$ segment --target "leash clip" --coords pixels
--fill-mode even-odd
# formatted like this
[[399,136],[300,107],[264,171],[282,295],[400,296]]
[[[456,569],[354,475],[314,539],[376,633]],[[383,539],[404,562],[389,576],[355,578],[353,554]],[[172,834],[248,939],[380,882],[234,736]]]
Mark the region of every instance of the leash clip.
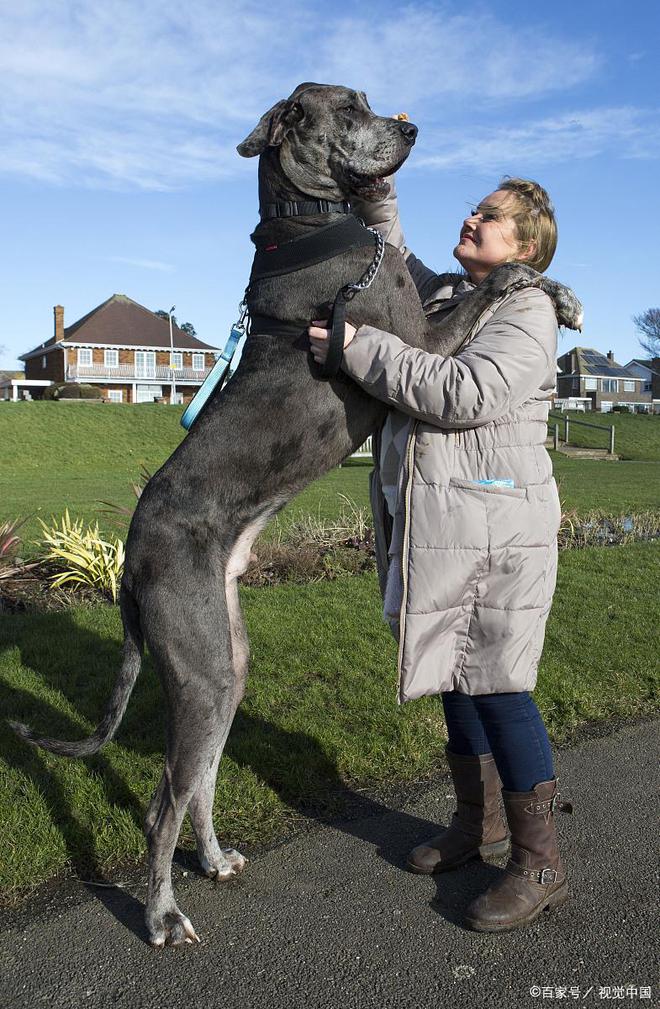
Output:
[[245,296],[239,305],[239,318],[234,324],[232,328],[244,334],[247,328],[248,308]]

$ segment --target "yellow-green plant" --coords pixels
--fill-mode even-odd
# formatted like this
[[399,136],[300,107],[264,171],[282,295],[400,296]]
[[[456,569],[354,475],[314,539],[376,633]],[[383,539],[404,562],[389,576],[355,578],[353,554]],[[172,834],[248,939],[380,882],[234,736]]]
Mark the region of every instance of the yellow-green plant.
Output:
[[51,576],[53,586],[58,587],[67,583],[86,584],[111,593],[114,602],[116,602],[124,564],[124,542],[117,537],[112,543],[101,538],[98,523],[84,527],[82,520],[71,520],[67,508],[58,525],[54,517],[50,526],[40,520],[43,533],[42,542],[48,549],[43,558],[64,569]]

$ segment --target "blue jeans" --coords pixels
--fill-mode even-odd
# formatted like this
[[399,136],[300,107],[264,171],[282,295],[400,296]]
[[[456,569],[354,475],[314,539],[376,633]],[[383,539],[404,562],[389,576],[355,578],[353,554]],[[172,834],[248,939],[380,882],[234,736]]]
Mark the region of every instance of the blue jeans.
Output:
[[528,692],[470,695],[456,691],[446,691],[441,693],[448,732],[448,748],[456,754],[474,755],[492,752],[504,789],[508,791],[530,791],[537,783],[554,778],[553,759],[547,732],[538,708]]

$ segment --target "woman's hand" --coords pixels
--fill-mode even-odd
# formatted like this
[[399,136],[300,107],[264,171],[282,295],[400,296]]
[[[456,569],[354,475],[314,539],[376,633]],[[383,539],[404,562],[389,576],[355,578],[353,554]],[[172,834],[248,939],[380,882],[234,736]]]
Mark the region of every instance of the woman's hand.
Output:
[[[315,361],[320,364],[325,363],[328,352],[330,334],[330,330],[327,328],[329,320],[320,321],[316,320],[312,324],[308,329],[310,341],[311,351]],[[344,333],[344,349],[349,346],[353,339],[357,329],[346,321]]]

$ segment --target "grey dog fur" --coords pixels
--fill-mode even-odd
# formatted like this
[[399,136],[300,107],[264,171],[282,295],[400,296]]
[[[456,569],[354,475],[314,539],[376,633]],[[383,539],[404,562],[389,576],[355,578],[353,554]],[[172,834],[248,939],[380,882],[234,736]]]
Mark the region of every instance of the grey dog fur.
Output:
[[[239,872],[246,862],[238,852],[219,847],[211,817],[218,765],[246,681],[249,647],[238,600],[237,579],[248,565],[250,545],[261,528],[294,494],[348,457],[382,423],[387,409],[341,373],[330,381],[321,380],[305,335],[290,339],[252,333],[232,381],[214,394],[188,435],[147,484],[135,510],[128,535],[120,607],[125,638],[121,668],[101,723],[89,739],[71,743],[39,737],[29,727],[12,722],[13,729],[33,744],[62,755],[79,757],[95,753],[117,731],[140,668],[146,642],[162,681],[168,712],[165,768],[144,820],[150,863],[145,925],[152,945],[179,945],[197,938],[189,920],[177,907],[171,880],[171,862],[184,814],[190,812],[201,863],[207,875],[220,880]],[[357,193],[378,199],[384,184],[372,182],[400,168],[414,142],[415,127],[373,114],[363,94],[338,86],[304,84],[266,113],[238,150],[244,156],[259,156],[260,203],[311,198],[348,199]],[[388,244],[376,281],[349,304],[349,317],[356,326],[364,321],[398,335],[409,344],[447,355],[456,352],[475,319],[504,289],[529,284],[552,284],[525,267],[510,265],[498,269],[451,313],[427,321],[401,253]],[[312,319],[323,318],[340,287],[360,277],[372,259],[370,249],[360,249],[289,275],[256,283],[248,296],[250,311],[300,324],[301,334]],[[284,242],[337,219],[334,215],[321,215],[263,221],[252,236],[256,245]],[[559,303],[566,289],[549,291]]]

